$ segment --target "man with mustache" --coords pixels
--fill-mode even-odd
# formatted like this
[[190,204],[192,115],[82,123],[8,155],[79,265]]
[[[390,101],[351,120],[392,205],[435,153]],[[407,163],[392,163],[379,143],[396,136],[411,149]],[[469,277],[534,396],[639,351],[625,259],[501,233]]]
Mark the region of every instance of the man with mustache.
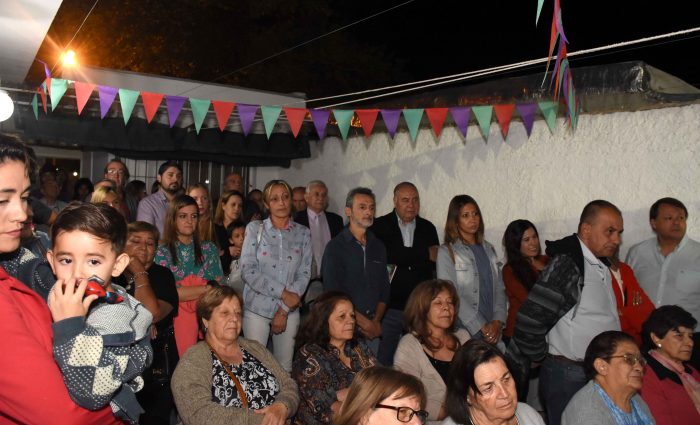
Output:
[[182,190],[182,184],[183,174],[181,165],[175,161],[171,160],[163,163],[159,168],[157,178],[160,187],[157,192],[142,199],[139,203],[137,215],[137,220],[146,222],[152,224],[158,228],[160,235],[164,235],[164,223],[169,201]]

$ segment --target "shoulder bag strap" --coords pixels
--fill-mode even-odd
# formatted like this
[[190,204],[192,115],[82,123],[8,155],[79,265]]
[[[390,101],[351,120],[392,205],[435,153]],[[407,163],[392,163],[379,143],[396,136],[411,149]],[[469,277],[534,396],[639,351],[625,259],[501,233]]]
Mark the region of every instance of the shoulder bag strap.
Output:
[[235,377],[229,368],[232,366],[227,367],[226,364],[214,349],[212,346],[207,343],[211,351],[219,361],[236,387],[239,397],[242,403],[243,409],[248,409],[248,400],[244,390],[240,382],[237,377]]

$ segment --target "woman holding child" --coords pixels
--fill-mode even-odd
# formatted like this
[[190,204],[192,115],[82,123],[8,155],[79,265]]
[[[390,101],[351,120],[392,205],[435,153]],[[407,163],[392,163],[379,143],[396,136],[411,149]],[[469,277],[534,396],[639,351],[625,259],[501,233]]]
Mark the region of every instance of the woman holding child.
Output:
[[230,242],[229,228],[233,223],[242,222],[243,200],[243,195],[234,189],[223,193],[217,205],[214,220],[214,229],[216,236],[218,245],[220,248],[222,267],[225,273],[229,273],[229,268],[233,260],[239,258],[241,254],[241,247],[233,246]]

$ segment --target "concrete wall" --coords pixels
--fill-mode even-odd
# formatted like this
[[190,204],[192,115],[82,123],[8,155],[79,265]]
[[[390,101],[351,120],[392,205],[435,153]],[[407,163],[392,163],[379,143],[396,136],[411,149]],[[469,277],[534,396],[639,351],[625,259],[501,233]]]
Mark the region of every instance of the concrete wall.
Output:
[[360,185],[372,188],[377,195],[378,215],[388,213],[392,207],[392,189],[397,182],[408,180],[417,185],[421,198],[421,215],[436,224],[441,239],[449,201],[455,195],[465,193],[474,197],[481,207],[486,228],[486,238],[502,251],[501,241],[506,225],[514,219],[525,218],[535,222],[542,239],[556,239],[575,232],[581,210],[588,201],[600,198],[614,202],[623,212],[625,227],[622,258],[634,243],[652,236],[648,223],[648,208],[656,199],[666,196],[678,197],[689,209],[688,233],[693,237],[700,236],[700,194],[698,190],[700,179],[700,104],[643,111],[581,116],[575,135],[566,127],[563,119],[559,119],[553,136],[543,120],[536,121],[529,140],[521,122],[513,122],[505,144],[494,118],[486,144],[473,118],[465,140],[455,127],[446,127],[438,140],[429,127],[421,128],[416,142],[411,141],[407,131],[399,132],[393,141],[385,134],[375,134],[369,140],[361,136],[361,130],[352,129],[347,143],[333,137],[312,145],[312,158],[293,161],[291,169],[257,168],[251,172],[253,185],[261,189],[270,178],[285,178],[292,186],[301,185],[312,179],[323,179],[329,187],[331,199],[329,210],[341,213],[345,195],[350,188]]

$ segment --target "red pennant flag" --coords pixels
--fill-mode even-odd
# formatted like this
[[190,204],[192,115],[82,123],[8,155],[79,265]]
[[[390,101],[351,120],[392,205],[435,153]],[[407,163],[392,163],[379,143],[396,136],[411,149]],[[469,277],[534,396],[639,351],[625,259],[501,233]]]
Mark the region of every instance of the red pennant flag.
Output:
[[359,109],[355,111],[355,112],[360,120],[366,138],[370,137],[378,115],[379,109]]
[[96,86],[97,85],[83,82],[75,81],[74,83],[74,87],[76,95],[76,98],[78,113],[80,115]]
[[508,132],[510,123],[515,106],[515,104],[501,104],[499,105],[494,105],[493,108],[500,126],[501,130],[504,140],[506,139]]
[[425,108],[426,115],[427,115],[436,136],[439,138],[448,112],[448,108]]
[[50,78],[46,78],[45,82],[46,86],[46,90],[49,96],[51,96],[51,78],[49,77]]
[[236,104],[237,103],[232,102],[222,101],[218,101],[212,100],[211,104],[212,103],[219,126],[220,131],[224,131],[230,116]]
[[43,108],[43,109],[46,115],[47,111],[46,96],[46,94],[42,86],[39,86],[38,91],[38,92],[40,95]]
[[144,106],[145,111],[148,124],[151,123],[162,101],[164,94],[155,93],[149,92],[141,92],[141,95]]
[[295,138],[297,137],[307,113],[307,108],[297,108],[283,107],[284,110],[291,128],[293,134]]

